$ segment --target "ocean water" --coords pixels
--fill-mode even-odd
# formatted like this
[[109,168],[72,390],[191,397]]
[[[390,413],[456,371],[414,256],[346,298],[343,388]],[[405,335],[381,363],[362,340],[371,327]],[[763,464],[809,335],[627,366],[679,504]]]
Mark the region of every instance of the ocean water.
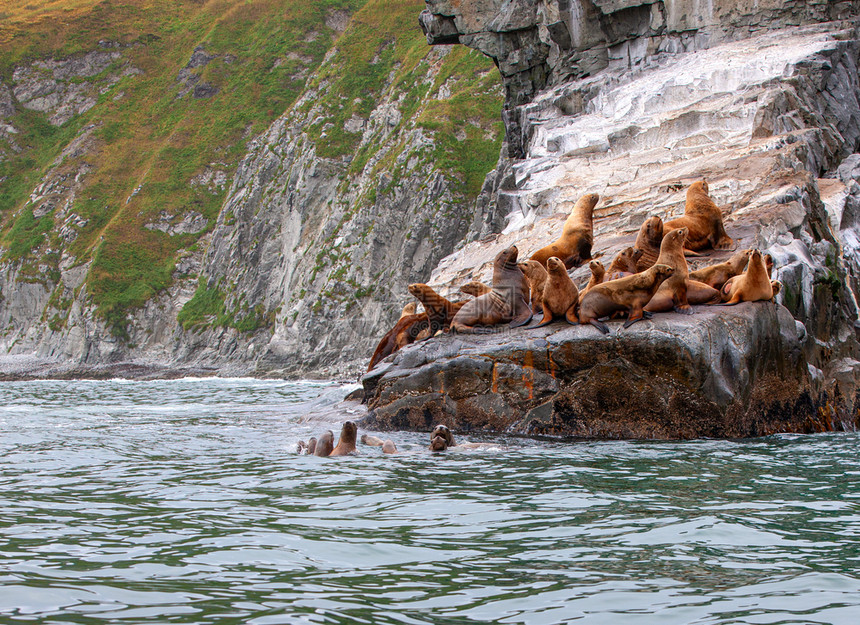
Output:
[[497,448],[432,455],[426,452],[427,434],[389,433],[404,454],[385,456],[376,448],[362,448],[359,456],[331,459],[296,455],[296,441],[330,428],[337,432],[345,411],[336,404],[350,388],[326,383],[207,379],[166,381],[56,381],[0,384],[0,623],[563,623],[627,624],[860,623],[860,438],[857,434],[789,435],[742,441],[640,442],[558,442],[506,437],[465,437],[499,444]]

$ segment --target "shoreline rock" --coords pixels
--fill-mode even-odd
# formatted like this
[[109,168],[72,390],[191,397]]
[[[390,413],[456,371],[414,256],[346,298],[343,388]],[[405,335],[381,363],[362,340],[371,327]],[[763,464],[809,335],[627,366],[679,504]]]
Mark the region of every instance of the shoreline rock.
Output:
[[804,359],[803,344],[808,338],[786,308],[768,301],[725,307],[696,307],[695,315],[661,314],[623,330],[620,323],[611,322],[612,334],[603,338],[594,327],[556,324],[540,329],[515,329],[484,337],[448,335],[406,347],[362,379],[370,412],[361,426],[381,430],[430,430],[438,422],[457,430],[596,439],[644,439],[743,438],[783,432],[813,432],[856,428],[860,422],[849,408],[858,398],[825,391],[820,378]]

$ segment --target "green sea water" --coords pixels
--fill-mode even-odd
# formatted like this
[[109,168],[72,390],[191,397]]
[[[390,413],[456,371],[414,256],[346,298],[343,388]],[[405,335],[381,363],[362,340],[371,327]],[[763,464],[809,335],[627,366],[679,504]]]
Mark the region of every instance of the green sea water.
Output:
[[433,455],[425,452],[427,434],[389,433],[404,454],[384,457],[376,448],[362,448],[360,456],[331,459],[296,455],[296,441],[331,428],[348,415],[336,404],[350,388],[325,383],[209,379],[142,382],[112,381],[56,381],[0,384],[0,623],[563,623],[612,624],[860,623],[860,434],[782,435],[742,441],[643,442],[558,442],[506,437],[464,437],[498,443],[498,448]]

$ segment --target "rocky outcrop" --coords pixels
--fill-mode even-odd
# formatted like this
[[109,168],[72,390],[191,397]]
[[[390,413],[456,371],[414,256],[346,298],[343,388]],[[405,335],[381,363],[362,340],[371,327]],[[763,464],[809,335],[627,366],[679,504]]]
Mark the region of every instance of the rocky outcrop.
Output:
[[[596,191],[602,198],[595,215],[595,252],[607,260],[633,241],[640,225],[652,213],[667,219],[682,214],[686,189],[694,180],[707,179],[714,200],[722,207],[728,232],[742,248],[756,247],[773,254],[782,291],[774,304],[747,304],[737,309],[698,310],[692,317],[659,316],[605,340],[587,328],[509,333],[486,342],[447,338],[408,348],[364,380],[379,427],[426,427],[422,420],[449,417],[460,427],[602,437],[744,436],[772,432],[856,427],[860,350],[856,337],[858,244],[856,206],[860,117],[858,67],[860,44],[855,22],[860,3],[715,2],[709,3],[665,2],[430,2],[422,21],[431,43],[438,37],[455,38],[496,58],[506,84],[506,126],[514,160],[489,209],[504,215],[506,226],[497,237],[469,244],[441,261],[430,282],[447,294],[469,279],[489,280],[492,257],[514,242],[526,256],[555,239],[565,217],[579,196]],[[692,268],[726,257],[715,252],[705,259],[691,259]],[[485,410],[477,397],[491,388]],[[583,285],[587,271],[583,267],[573,277]]]

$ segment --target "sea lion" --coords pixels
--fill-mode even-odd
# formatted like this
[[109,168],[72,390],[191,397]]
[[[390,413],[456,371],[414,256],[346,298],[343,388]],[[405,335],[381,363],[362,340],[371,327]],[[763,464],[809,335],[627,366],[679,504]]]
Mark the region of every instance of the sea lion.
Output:
[[428,285],[420,283],[408,284],[408,291],[421,302],[428,317],[430,336],[434,336],[440,330],[447,330],[454,316],[468,300],[457,302],[452,302],[440,295]]
[[400,319],[410,315],[416,314],[417,306],[417,302],[410,302],[404,306],[401,312]]
[[743,272],[746,265],[752,252],[751,248],[738,251],[734,254],[726,261],[716,264],[708,266],[689,272],[689,278],[706,284],[716,289],[720,289],[729,279]]
[[[720,288],[721,297],[724,302],[729,300],[734,283],[738,276],[743,274],[746,270],[746,266],[748,266],[748,261],[747,261],[742,271],[728,279]],[[771,278],[774,265],[773,257],[769,254],[765,254],[763,258],[768,277]],[[772,281],[772,284],[781,284],[776,281]],[[751,255],[752,250],[748,250]],[[775,291],[774,296],[777,295]],[[777,287],[777,293],[779,288]]]
[[725,293],[725,284],[722,297],[728,295],[728,299],[724,305],[733,305],[740,302],[747,301],[753,302],[758,301],[770,300],[774,298],[773,286],[767,271],[764,260],[760,251],[756,249],[752,252],[745,272],[732,280],[729,293]]
[[593,242],[593,210],[599,200],[599,195],[595,193],[590,193],[579,198],[564,224],[561,237],[553,243],[538,250],[530,258],[546,266],[547,258],[554,257],[560,258],[568,269],[578,266],[591,258],[591,249]]
[[689,250],[698,251],[710,248],[717,250],[723,250],[732,249],[735,243],[733,239],[727,235],[723,223],[721,211],[710,198],[708,185],[704,180],[693,183],[687,191],[684,216],[664,223],[664,235],[670,230],[685,227],[689,229],[686,245]]
[[518,265],[528,279],[530,288],[530,300],[533,313],[536,314],[539,312],[543,315],[543,304],[542,304],[544,289],[548,276],[547,271],[543,265],[537,261],[533,260],[526,260],[528,261],[518,263]]
[[659,254],[661,244],[664,232],[663,220],[658,216],[650,216],[640,227],[634,247],[642,252],[637,262],[637,272],[642,271],[654,265]]
[[580,301],[579,320],[581,324],[590,323],[599,329],[605,334],[609,334],[609,328],[599,320],[618,311],[629,311],[628,318],[624,324],[625,328],[647,316],[643,308],[651,299],[663,281],[672,275],[674,269],[668,265],[656,264],[643,272],[594,286]]
[[439,452],[447,450],[449,446],[445,438],[440,436],[432,437],[430,442],[429,449],[433,452]]
[[356,444],[357,425],[352,421],[346,421],[343,424],[340,436],[337,445],[328,456],[341,456],[353,453],[357,453]]
[[661,243],[660,252],[656,263],[670,266],[675,270],[660,287],[671,289],[673,302],[675,311],[684,314],[692,314],[692,309],[688,300],[687,291],[687,280],[689,273],[684,252],[685,241],[688,234],[688,228],[684,226],[670,231],[665,234]]
[[430,336],[425,331],[429,330],[430,324],[427,312],[400,318],[392,329],[385,334],[377,346],[372,356],[367,370],[371,371],[380,361],[403,347],[416,341],[425,336]]
[[575,309],[579,300],[579,294],[562,261],[554,257],[547,259],[548,275],[543,290],[542,308],[544,312],[543,322],[534,327],[542,327],[551,323],[556,319],[563,317],[571,324],[576,324],[578,320],[575,314]]
[[361,443],[366,445],[373,446],[383,446],[383,440],[375,436],[367,434],[363,434],[360,439]]
[[493,290],[489,293],[466,302],[455,315],[451,325],[453,331],[462,333],[491,331],[489,327],[497,324],[510,322],[511,328],[527,324],[532,317],[532,312],[526,300],[527,279],[517,264],[518,250],[516,246],[512,246],[498,253],[494,261],[493,282]]
[[633,247],[627,247],[617,254],[606,271],[605,280],[611,280],[633,274],[638,272],[638,261],[642,254],[642,251]]
[[473,280],[461,286],[460,290],[462,293],[476,297],[486,294],[492,291],[492,288],[481,282],[476,280]]
[[780,282],[775,280],[771,280],[771,284],[773,292],[773,297],[772,295],[771,301],[775,301],[775,299],[776,295],[780,292],[781,288],[781,284]]
[[[690,305],[710,305],[719,304],[721,301],[720,291],[704,283],[688,279],[686,283],[687,298]],[[668,281],[667,279],[660,287],[645,307],[644,311],[653,313],[656,312],[668,312],[674,310],[674,296],[673,289],[667,285]]]
[[597,260],[593,260],[588,264],[592,274],[587,284],[580,294],[580,297],[590,290],[594,286],[603,282],[606,272],[602,263]]
[[330,455],[334,448],[333,443],[333,431],[328,430],[321,435],[317,441],[313,455],[322,457],[326,457]]
[[455,444],[453,435],[450,429],[446,426],[442,424],[437,424],[431,432],[430,437],[432,442],[432,440],[437,437],[440,437],[444,439],[447,446],[454,446]]
[[382,445],[382,452],[385,454],[394,454],[399,453],[393,441],[387,438]]

